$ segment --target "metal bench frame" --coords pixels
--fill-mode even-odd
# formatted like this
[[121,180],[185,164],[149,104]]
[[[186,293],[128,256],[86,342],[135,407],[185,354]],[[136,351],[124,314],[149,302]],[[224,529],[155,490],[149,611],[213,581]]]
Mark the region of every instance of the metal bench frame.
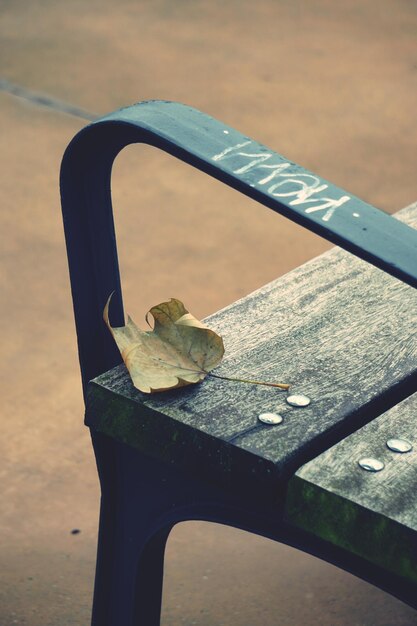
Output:
[[[127,145],[141,142],[155,146],[201,170],[417,288],[417,238],[414,230],[244,136],[235,130],[189,107],[176,103],[155,101],[142,103],[113,113],[87,126],[71,142],[64,156],[61,172],[61,196],[84,393],[90,380],[120,363],[121,358],[102,322],[102,311],[109,294],[114,290],[112,316],[114,325],[124,325],[124,318],[110,190],[111,169],[115,157]],[[142,454],[128,446],[92,430],[92,437],[102,489],[96,580],[92,623],[100,626],[141,624],[153,626],[159,625],[165,543],[172,526],[179,521],[198,519],[226,524],[256,533],[298,548],[347,570],[417,607],[414,587],[361,558],[290,526],[277,510],[235,497]]]

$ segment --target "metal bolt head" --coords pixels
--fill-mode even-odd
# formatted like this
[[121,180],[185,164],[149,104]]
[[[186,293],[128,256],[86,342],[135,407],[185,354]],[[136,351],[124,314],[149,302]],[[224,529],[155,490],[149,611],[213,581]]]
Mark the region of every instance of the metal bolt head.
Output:
[[358,463],[361,468],[367,471],[372,472],[378,472],[382,470],[385,466],[383,462],[377,459],[369,457],[365,458],[363,458],[359,459]]
[[264,413],[259,414],[258,419],[260,421],[263,423],[270,425],[276,425],[282,423],[283,419],[284,418],[280,415],[275,413],[266,412]]
[[307,396],[300,394],[294,394],[287,396],[286,400],[289,405],[296,407],[305,407],[309,405],[311,401]]
[[412,444],[408,441],[404,439],[398,438],[391,438],[386,443],[387,447],[392,451],[399,453],[403,453],[410,452],[413,448]]

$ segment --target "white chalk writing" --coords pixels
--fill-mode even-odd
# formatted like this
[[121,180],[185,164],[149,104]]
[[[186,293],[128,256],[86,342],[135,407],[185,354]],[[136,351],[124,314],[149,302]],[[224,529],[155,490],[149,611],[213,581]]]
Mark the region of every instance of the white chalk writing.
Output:
[[[257,185],[263,186],[274,181],[272,185],[267,186],[267,193],[274,197],[281,198],[293,198],[287,202],[291,206],[310,205],[303,211],[308,214],[323,210],[322,221],[329,221],[337,208],[346,203],[351,197],[346,195],[336,199],[317,195],[328,189],[328,185],[322,182],[318,176],[297,171],[293,172],[289,171],[297,166],[288,162],[283,161],[278,163],[265,163],[274,157],[279,158],[278,155],[261,150],[254,152],[241,150],[252,144],[252,141],[245,141],[224,150],[213,157],[213,161],[221,161],[227,159],[239,160],[232,172],[239,175],[262,170],[268,170],[268,172],[262,171],[262,177],[256,181]],[[251,187],[256,186],[252,182]]]

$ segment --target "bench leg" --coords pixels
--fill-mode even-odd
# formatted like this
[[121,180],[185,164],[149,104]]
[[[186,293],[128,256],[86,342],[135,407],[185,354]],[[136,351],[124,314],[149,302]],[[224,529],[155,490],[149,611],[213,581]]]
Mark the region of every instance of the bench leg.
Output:
[[[113,468],[109,462],[101,473],[98,462],[102,491],[96,573],[93,605],[92,626],[159,626],[160,620],[165,544],[173,524],[161,520],[160,511],[167,508],[166,499],[161,491],[156,489],[154,481],[148,478],[154,474],[153,462],[142,457],[139,472],[127,467],[124,459],[117,459],[118,451],[110,443],[97,441],[95,445],[96,451],[100,448],[100,458],[103,462],[103,449],[108,445],[113,453],[107,457],[113,461]],[[149,487],[153,483],[154,493]]]
[[137,571],[135,594],[134,621],[135,626],[138,625],[160,626],[160,620],[163,580],[164,555],[167,538],[172,527],[168,527],[158,532],[149,540],[141,553]]
[[[94,597],[92,626],[159,626],[161,609],[165,545],[171,528],[169,527],[157,532],[150,538],[144,536],[137,530],[134,540],[120,541],[113,542],[113,549],[112,570],[107,577],[103,576],[104,572],[97,567],[96,583]],[[102,544],[99,548],[98,562],[100,559],[100,553],[107,549]]]
[[[142,454],[137,450],[97,433],[92,433],[102,491],[102,497],[92,626],[159,626],[163,576],[164,549],[170,531],[176,522],[193,519],[212,521],[252,530],[254,514],[250,509],[247,520],[242,510],[232,505],[233,497],[229,494],[224,495],[217,487],[211,487],[181,471]],[[277,521],[273,517],[272,526],[276,529]]]

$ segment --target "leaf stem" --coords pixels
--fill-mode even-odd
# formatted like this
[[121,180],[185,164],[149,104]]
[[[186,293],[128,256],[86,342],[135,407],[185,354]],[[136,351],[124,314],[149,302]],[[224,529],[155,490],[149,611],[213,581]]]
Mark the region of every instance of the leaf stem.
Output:
[[187,368],[181,365],[177,365],[169,363],[157,357],[151,357],[152,359],[160,362],[164,365],[170,367],[177,368],[186,371],[203,374],[220,379],[228,381],[267,386],[278,388],[283,390],[287,390],[290,388],[290,384],[278,383],[273,383],[249,379],[245,379],[234,377],[223,376],[215,374],[211,371],[207,371],[203,369],[199,370],[197,369]]
[[245,379],[230,377],[218,375],[208,371],[208,375],[216,378],[225,380],[230,381],[246,383],[251,384],[269,386],[277,388],[284,390],[288,390],[291,386],[289,384],[279,383],[274,383]]

